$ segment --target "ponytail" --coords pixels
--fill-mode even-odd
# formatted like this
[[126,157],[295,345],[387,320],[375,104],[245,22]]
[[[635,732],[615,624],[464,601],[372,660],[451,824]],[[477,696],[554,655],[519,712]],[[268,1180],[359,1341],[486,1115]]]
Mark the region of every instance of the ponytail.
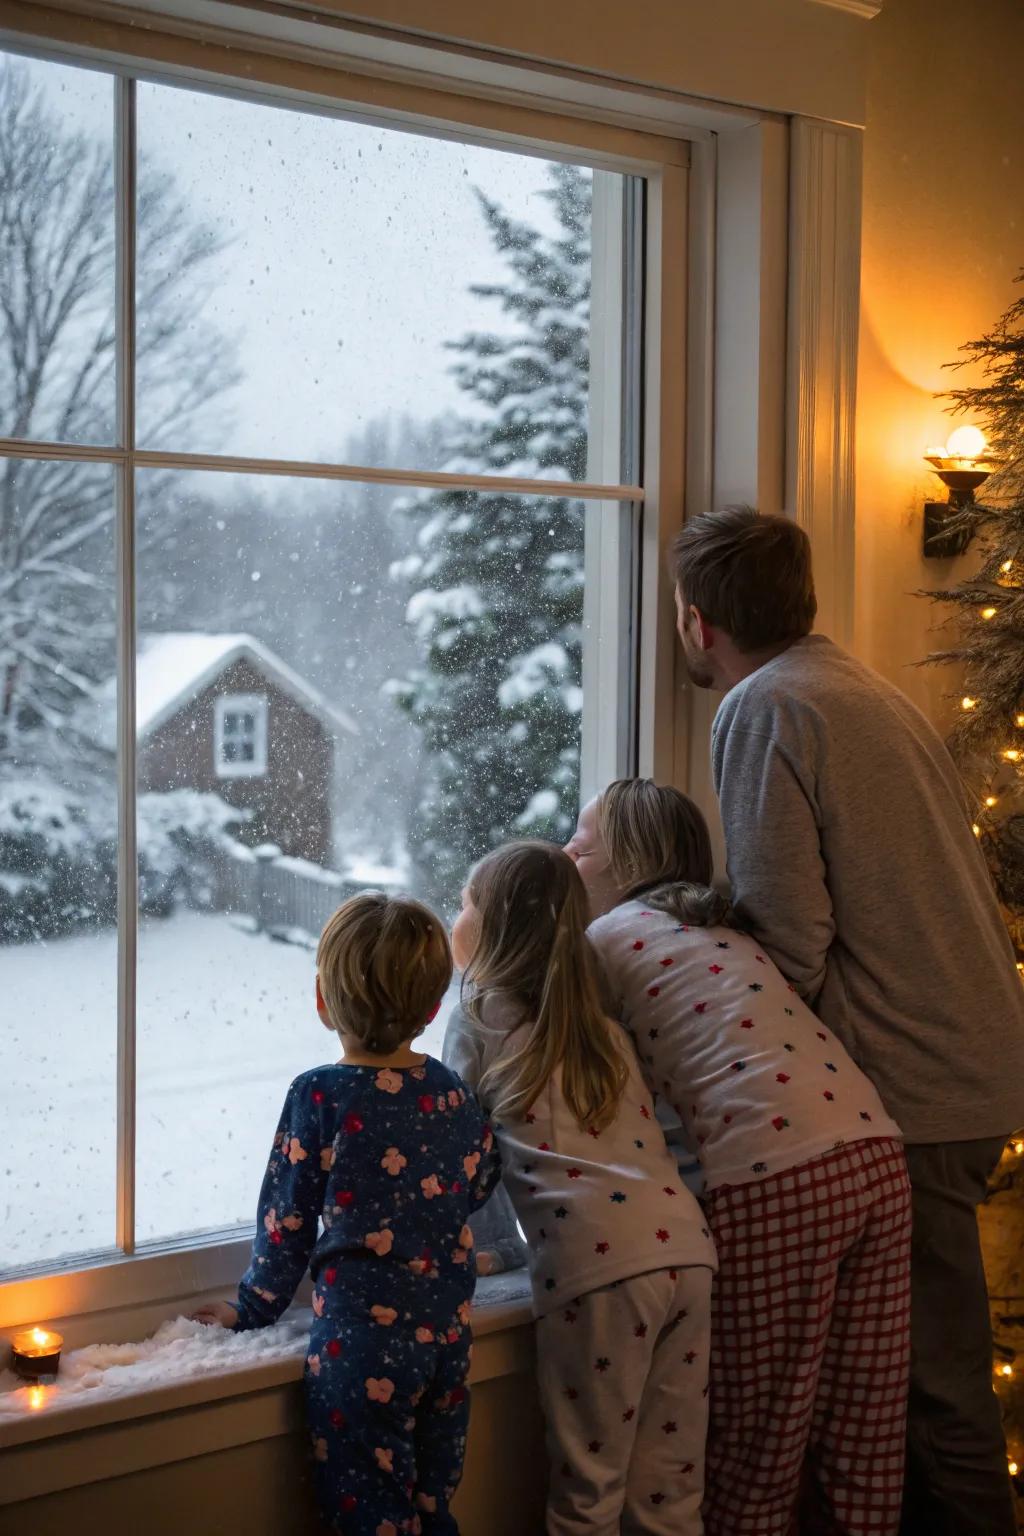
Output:
[[574,863],[560,849],[538,842],[520,842],[503,847],[483,860],[470,877],[470,896],[480,915],[480,938],[466,975],[476,992],[468,1007],[478,1020],[488,992],[499,991],[518,999],[529,1022],[524,1044],[490,1068],[481,1081],[480,1090],[496,1118],[521,1118],[558,1071],[564,1100],[581,1129],[603,1130],[614,1118],[628,1078],[626,1059],[602,1008],[594,955],[586,936],[587,898]]

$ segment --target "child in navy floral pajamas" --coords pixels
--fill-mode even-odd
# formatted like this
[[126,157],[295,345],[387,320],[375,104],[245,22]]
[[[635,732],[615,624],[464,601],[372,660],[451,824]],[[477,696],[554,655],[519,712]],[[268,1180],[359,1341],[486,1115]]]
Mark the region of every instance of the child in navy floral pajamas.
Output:
[[419,903],[366,892],[343,905],[324,929],[317,956],[317,1003],[322,1021],[342,1039],[343,1060],[300,1075],[288,1091],[260,1197],[258,1236],[235,1303],[218,1303],[195,1314],[199,1320],[244,1330],[268,1325],[282,1316],[309,1265],[314,1283],[314,1320],[305,1370],[306,1402],[322,1509],[331,1527],[347,1536],[450,1536],[458,1530],[448,1505],[461,1476],[469,1408],[470,1304],[476,1276],[468,1218],[485,1200],[499,1177],[499,1159],[481,1111],[458,1077],[438,1061],[411,1051],[411,1042],[434,1015],[451,978],[451,953],[440,921]]

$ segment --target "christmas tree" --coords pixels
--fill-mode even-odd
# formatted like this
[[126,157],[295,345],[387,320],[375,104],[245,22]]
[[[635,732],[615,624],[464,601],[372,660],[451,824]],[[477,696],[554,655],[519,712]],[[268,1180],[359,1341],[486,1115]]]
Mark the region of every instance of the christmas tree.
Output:
[[550,234],[513,220],[494,202],[478,194],[490,238],[509,268],[506,281],[474,286],[474,293],[499,305],[510,323],[503,333],[472,332],[454,344],[457,382],[475,408],[449,431],[444,466],[448,471],[553,478],[550,496],[452,491],[425,496],[407,508],[417,551],[394,570],[411,587],[407,615],[416,632],[422,662],[390,690],[424,736],[427,774],[410,832],[413,853],[438,899],[452,900],[473,861],[510,834],[565,839],[575,820],[578,796],[584,508],[558,491],[558,480],[582,480],[586,465],[591,173],[560,163],[548,169],[556,229]]
[[[923,595],[951,607],[960,634],[957,642],[927,657],[928,662],[958,662],[964,666],[963,694],[949,746],[975,799],[975,829],[990,868],[1020,968],[1024,971],[1024,299],[1016,300],[988,334],[962,347],[963,358],[950,366],[979,365],[981,382],[950,391],[952,410],[983,426],[988,441],[987,460],[994,465],[983,503],[966,505],[957,520],[963,533],[979,535],[980,555],[971,573],[953,585]],[[1000,1397],[1007,1440],[1009,1469],[1018,1503],[1018,1518],[1024,1530],[1024,1375],[1017,1365],[1024,1349],[1024,1136],[1011,1137],[979,1214],[995,1344],[994,1383]]]
[[967,506],[959,515],[963,528],[979,535],[980,557],[970,574],[953,585],[925,594],[937,603],[952,605],[959,635],[955,643],[927,657],[929,663],[956,661],[964,666],[963,696],[950,740],[952,751],[976,800],[975,827],[992,873],[1020,965],[1024,965],[1024,299],[1016,300],[989,333],[961,348],[963,358],[951,366],[980,365],[980,382],[950,391],[953,412],[967,414],[984,428],[994,472],[986,485],[984,503]]

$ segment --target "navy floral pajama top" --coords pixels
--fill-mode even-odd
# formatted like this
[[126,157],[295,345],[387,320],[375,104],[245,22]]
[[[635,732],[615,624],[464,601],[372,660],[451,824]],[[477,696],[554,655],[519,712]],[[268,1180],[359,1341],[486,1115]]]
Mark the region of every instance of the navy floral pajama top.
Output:
[[406,1068],[336,1065],[322,1066],[297,1077],[288,1091],[260,1195],[257,1233],[250,1265],[238,1289],[238,1331],[270,1325],[284,1313],[308,1266],[315,1281],[324,1277],[313,1303],[319,1315],[326,1306],[392,1307],[424,1324],[443,1326],[472,1296],[476,1274],[468,1218],[484,1203],[500,1176],[500,1162],[491,1132],[477,1101],[454,1072],[429,1056],[421,1066]]

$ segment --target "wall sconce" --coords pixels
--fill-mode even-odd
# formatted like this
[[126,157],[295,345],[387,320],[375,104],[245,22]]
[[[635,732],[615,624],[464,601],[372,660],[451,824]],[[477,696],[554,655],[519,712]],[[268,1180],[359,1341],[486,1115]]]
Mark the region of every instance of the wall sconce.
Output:
[[974,492],[991,474],[995,465],[987,453],[987,443],[983,432],[975,426],[965,425],[953,431],[944,447],[933,448],[925,454],[925,459],[949,490],[948,502],[925,502],[924,531],[924,554],[929,557],[948,557],[963,554],[971,541],[974,531],[968,526],[950,527],[974,502]]

